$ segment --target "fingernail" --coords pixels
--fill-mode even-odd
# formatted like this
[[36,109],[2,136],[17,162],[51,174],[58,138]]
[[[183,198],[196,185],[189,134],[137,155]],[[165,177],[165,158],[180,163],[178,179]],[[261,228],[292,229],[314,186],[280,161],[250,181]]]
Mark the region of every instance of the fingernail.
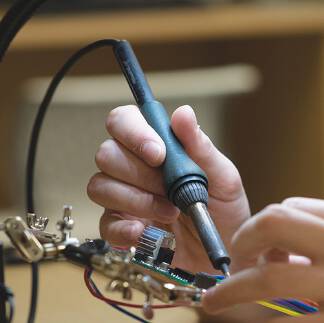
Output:
[[151,141],[150,141],[143,143],[141,151],[145,160],[147,160],[155,164],[156,163],[160,161],[162,150],[161,146],[155,142]]

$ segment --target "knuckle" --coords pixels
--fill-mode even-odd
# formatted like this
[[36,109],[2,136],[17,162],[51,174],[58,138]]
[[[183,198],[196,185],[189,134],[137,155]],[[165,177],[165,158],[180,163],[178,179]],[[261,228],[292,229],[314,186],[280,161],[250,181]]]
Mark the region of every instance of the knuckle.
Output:
[[97,191],[97,184],[98,176],[100,176],[100,173],[96,173],[98,174],[93,175],[90,179],[87,185],[87,194],[89,198],[93,201],[97,200],[96,199]]
[[284,205],[290,207],[294,207],[292,208],[300,206],[302,203],[303,199],[299,197],[291,197],[284,199],[282,203]]
[[265,234],[269,233],[273,234],[273,228],[276,227],[281,226],[285,220],[287,216],[287,213],[285,207],[284,207],[280,204],[272,204],[268,206],[260,213],[262,214],[258,215],[257,214],[256,226],[257,230]]
[[240,176],[239,173],[235,167],[234,167],[230,174],[227,178],[226,187],[226,193],[228,197],[233,199],[237,197],[238,193],[241,192],[242,188],[242,181]]
[[106,214],[103,214],[100,219],[99,224],[99,230],[100,236],[101,238],[106,240],[107,237],[106,232],[107,218]]
[[107,117],[106,122],[106,127],[109,133],[112,134],[115,128],[116,124],[118,124],[118,119],[119,119],[121,114],[122,114],[125,107],[123,106],[118,106],[110,111]]
[[93,200],[94,192],[94,181],[93,176],[89,181],[87,187],[87,194],[90,199]]
[[109,155],[110,157],[113,153],[114,145],[115,144],[114,140],[110,139],[108,140],[107,140],[101,144],[95,156],[95,161],[98,168],[102,170],[104,166],[108,163],[109,159]]

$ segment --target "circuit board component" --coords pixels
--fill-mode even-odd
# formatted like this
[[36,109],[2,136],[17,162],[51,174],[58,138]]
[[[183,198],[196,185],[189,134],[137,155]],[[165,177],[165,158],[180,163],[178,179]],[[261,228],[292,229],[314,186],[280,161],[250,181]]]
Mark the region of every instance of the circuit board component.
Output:
[[160,267],[166,269],[171,263],[174,255],[176,243],[175,242],[175,237],[173,233],[165,231],[153,226],[147,226],[139,239],[138,244],[136,248],[135,259],[138,261],[143,261],[144,263]]
[[155,273],[164,276],[167,280],[179,285],[189,287],[206,289],[215,285],[223,279],[223,276],[212,275],[203,273],[194,274],[188,271],[178,268],[172,268],[171,265],[175,250],[175,238],[174,234],[163,230],[153,226],[147,226],[139,239],[136,249],[135,257],[133,258],[132,262],[145,268],[152,274]]

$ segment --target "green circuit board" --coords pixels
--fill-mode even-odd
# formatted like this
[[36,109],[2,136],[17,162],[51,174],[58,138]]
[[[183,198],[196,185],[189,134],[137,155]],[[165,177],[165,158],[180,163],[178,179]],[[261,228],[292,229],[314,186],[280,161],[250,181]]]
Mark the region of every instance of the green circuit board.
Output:
[[147,269],[158,273],[170,279],[183,286],[190,286],[193,284],[192,283],[185,279],[185,278],[175,274],[169,269],[163,269],[157,266],[152,265],[145,262],[141,260],[136,260],[135,258],[131,261],[134,263],[143,267]]

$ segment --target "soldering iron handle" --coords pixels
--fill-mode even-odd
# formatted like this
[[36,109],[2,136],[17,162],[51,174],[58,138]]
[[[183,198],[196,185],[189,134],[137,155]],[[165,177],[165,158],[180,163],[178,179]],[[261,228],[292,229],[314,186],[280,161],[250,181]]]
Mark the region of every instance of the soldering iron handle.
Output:
[[[160,136],[166,145],[166,158],[163,167],[164,179],[166,191],[169,199],[181,208],[176,201],[175,195],[178,188],[184,184],[193,182],[198,183],[204,186],[207,193],[207,177],[200,167],[190,159],[173,133],[171,129],[169,117],[164,107],[160,102],[156,101],[142,69],[130,44],[124,40],[120,40],[114,46],[114,51],[115,55],[131,89],[137,103],[145,119]],[[198,199],[207,203],[206,193],[203,198]]]
[[143,115],[147,121],[160,136],[164,142],[166,147],[166,158],[162,167],[163,167],[164,181],[168,197],[172,202],[174,199],[174,195],[179,187],[185,183],[190,182],[200,182],[207,188],[207,178],[205,174],[198,165],[189,158],[183,147],[175,136],[171,128],[169,117],[163,105],[157,101],[151,101],[143,104],[140,108]]

